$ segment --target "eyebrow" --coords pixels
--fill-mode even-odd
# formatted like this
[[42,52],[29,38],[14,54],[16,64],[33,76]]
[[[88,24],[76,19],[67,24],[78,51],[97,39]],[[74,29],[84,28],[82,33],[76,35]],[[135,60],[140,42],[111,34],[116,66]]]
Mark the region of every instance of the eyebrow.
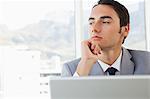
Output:
[[[112,17],[110,16],[102,16],[98,19],[104,19],[109,18],[107,19],[112,19]],[[89,21],[91,20],[95,20],[95,18],[91,17],[90,16]]]

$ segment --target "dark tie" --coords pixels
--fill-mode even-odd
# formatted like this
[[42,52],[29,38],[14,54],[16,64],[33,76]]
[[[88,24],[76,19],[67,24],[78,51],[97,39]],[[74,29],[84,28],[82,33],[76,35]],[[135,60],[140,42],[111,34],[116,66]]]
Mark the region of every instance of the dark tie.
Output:
[[105,71],[109,73],[109,75],[115,75],[116,71],[118,71],[118,70],[112,67],[109,68]]

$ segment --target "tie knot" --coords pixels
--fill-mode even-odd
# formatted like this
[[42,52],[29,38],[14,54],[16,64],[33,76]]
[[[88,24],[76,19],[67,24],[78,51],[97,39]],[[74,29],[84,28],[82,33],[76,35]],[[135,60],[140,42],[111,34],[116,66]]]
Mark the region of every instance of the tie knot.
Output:
[[109,75],[115,75],[116,71],[118,71],[118,70],[112,67],[109,68],[105,71],[109,73]]

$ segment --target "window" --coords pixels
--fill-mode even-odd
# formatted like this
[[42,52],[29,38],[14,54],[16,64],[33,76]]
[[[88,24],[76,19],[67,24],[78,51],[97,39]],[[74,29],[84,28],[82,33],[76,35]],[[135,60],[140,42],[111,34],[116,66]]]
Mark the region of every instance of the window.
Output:
[[[5,76],[1,79],[4,81],[1,85],[5,86],[4,87],[4,95],[9,96],[13,95],[14,96],[19,94],[21,96],[27,96],[34,92],[36,97],[36,94],[48,94],[48,87],[45,88],[44,85],[48,85],[47,84],[49,78],[48,75],[59,75],[63,63],[74,58],[75,58],[75,34],[74,29],[75,25],[74,20],[74,0],[1,0],[0,3],[0,50],[3,54],[3,71],[0,71]],[[29,87],[36,88],[29,91]],[[24,89],[24,92],[19,90]]]

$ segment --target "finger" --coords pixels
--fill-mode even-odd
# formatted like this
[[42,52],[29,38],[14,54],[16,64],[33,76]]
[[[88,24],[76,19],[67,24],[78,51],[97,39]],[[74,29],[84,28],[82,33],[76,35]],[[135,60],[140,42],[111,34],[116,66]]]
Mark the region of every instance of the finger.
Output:
[[98,59],[101,55],[102,54],[97,54]]
[[95,48],[97,46],[92,44],[91,47],[92,52]]
[[96,48],[98,54],[101,54],[101,49],[99,45],[97,45]]
[[101,54],[101,51],[98,51],[98,54]]
[[94,50],[92,51],[94,55],[95,55],[99,54],[97,50]]
[[99,54],[101,54],[101,49],[99,47],[97,50],[98,55]]
[[91,49],[91,51],[94,55],[95,53],[94,49]]
[[95,55],[95,53],[96,52],[92,51],[92,54]]
[[99,49],[98,45],[96,45],[94,51],[97,55],[98,54],[100,49]]
[[81,44],[82,44],[81,48],[82,47],[83,52],[88,51],[89,53],[90,49],[89,47],[89,43],[86,39],[84,42],[83,40]]
[[[90,41],[88,46],[85,46],[85,49],[87,49],[88,53],[95,54],[96,54],[94,51],[95,46],[91,44],[90,45]],[[92,48],[91,49],[91,47],[92,47]]]

